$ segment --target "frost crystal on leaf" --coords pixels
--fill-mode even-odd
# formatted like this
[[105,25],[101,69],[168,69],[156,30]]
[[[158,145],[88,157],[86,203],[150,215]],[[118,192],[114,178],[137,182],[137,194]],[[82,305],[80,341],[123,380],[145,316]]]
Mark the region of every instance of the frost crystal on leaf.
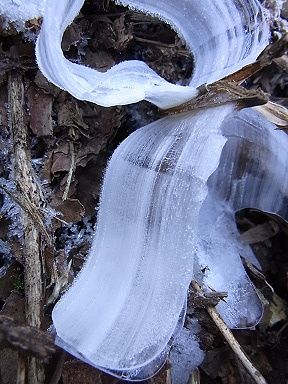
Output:
[[27,1],[19,0],[1,0],[0,7],[0,15],[3,15],[7,21],[14,22],[20,31],[24,28],[25,21],[29,20],[43,16],[45,5],[46,0],[31,0]]

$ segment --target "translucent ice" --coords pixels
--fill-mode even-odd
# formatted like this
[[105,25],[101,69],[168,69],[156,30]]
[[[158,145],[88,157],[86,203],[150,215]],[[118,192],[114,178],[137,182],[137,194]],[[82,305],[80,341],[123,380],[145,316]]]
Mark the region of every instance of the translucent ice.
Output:
[[[233,105],[219,107],[162,119],[137,131],[118,147],[109,164],[104,181],[96,235],[88,260],[75,283],[54,309],[53,317],[58,343],[73,354],[95,366],[122,377],[136,380],[145,378],[157,371],[165,359],[173,337],[181,324],[187,289],[193,276],[194,265],[208,263],[218,279],[213,279],[209,273],[203,278],[206,284],[214,283],[217,288],[225,287],[231,296],[228,306],[218,308],[230,326],[242,326],[242,316],[246,325],[257,321],[262,312],[257,297],[240,263],[237,249],[231,246],[225,258],[222,254],[226,245],[222,232],[226,230],[235,245],[236,241],[227,222],[234,208],[226,198],[216,198],[216,182],[212,183],[208,195],[207,180],[217,168],[225,139],[221,132],[233,110]],[[130,1],[121,3],[158,16],[170,23],[186,41],[194,55],[195,67],[190,87],[172,85],[163,80],[144,63],[137,61],[123,62],[103,74],[92,69],[71,63],[64,58],[60,44],[64,30],[77,14],[83,2],[78,0],[58,2],[51,0],[46,7],[43,26],[37,44],[38,63],[45,76],[60,87],[66,89],[76,97],[105,105],[124,104],[146,99],[163,108],[182,103],[197,94],[196,88],[203,83],[214,81],[255,60],[268,41],[268,16],[258,1],[186,1],[176,2],[168,0],[156,3],[151,1]],[[227,280],[220,273],[223,263],[230,255],[235,265],[236,276]],[[181,351],[185,351],[193,334],[181,331]],[[236,307],[237,299],[241,306],[253,301],[253,310],[248,316]],[[207,209],[210,205],[213,209],[214,216],[218,223],[214,228]],[[220,248],[214,252],[213,246]],[[234,292],[240,287],[239,294]]]
[[58,337],[67,345],[71,345],[93,365],[115,371],[125,371],[138,369],[136,376],[131,378],[142,378],[148,364],[162,354],[175,330],[182,309],[185,304],[187,289],[193,276],[193,268],[197,254],[198,222],[199,211],[207,193],[207,179],[216,168],[225,139],[218,131],[225,116],[233,109],[230,105],[179,117],[167,117],[137,130],[117,148],[108,166],[103,187],[96,236],[87,262],[72,287],[54,309],[53,318]]
[[200,348],[198,344],[197,338],[195,336],[195,332],[200,331],[200,328],[196,320],[195,320],[185,326],[188,328],[183,327],[182,331],[177,335],[170,353],[170,358],[172,369],[171,368],[172,374],[172,384],[187,384],[189,377],[193,371],[201,364],[204,358],[204,352]]
[[202,207],[199,222],[202,241],[201,264],[210,266],[203,281],[217,290],[228,292],[227,304],[223,302],[217,307],[230,327],[245,327],[253,325],[258,322],[262,314],[262,308],[251,283],[245,273],[238,254],[245,256],[245,247],[241,245],[234,220],[234,213],[240,209],[251,207],[266,211],[274,212],[286,218],[288,214],[287,196],[288,186],[288,154],[287,149],[288,137],[284,132],[275,130],[275,126],[251,109],[247,109],[240,112],[229,115],[222,125],[222,133],[228,139],[221,154],[219,168],[208,180],[209,195]]
[[[88,261],[75,283],[54,309],[53,318],[60,345],[91,364],[116,374],[124,373],[127,379],[142,379],[157,370],[167,351],[167,347],[177,325],[180,314],[186,299],[186,292],[193,275],[195,265],[208,268],[203,280],[204,285],[228,293],[227,303],[218,304],[219,311],[230,327],[249,327],[258,322],[262,313],[261,305],[253,287],[246,274],[240,260],[237,232],[233,218],[235,210],[250,206],[288,215],[283,200],[288,181],[287,162],[287,152],[288,138],[283,132],[275,131],[274,126],[253,111],[232,112],[233,106],[224,106],[162,119],[136,131],[118,147],[109,164],[104,182],[97,230]],[[184,343],[186,331],[182,335],[182,350],[189,346],[190,335]],[[182,363],[187,364],[184,353]]]
[[189,87],[180,86],[169,83],[160,77],[143,62],[134,60],[123,62],[113,67],[105,73],[101,73],[91,68],[72,63],[65,58],[61,49],[61,40],[66,27],[70,24],[79,12],[85,0],[49,0],[46,5],[43,23],[36,47],[37,60],[40,69],[49,80],[59,87],[68,91],[78,99],[91,101],[100,105],[107,106],[134,103],[144,99],[149,101],[162,108],[168,108],[183,103],[197,94],[196,88],[204,83],[212,82],[230,73],[255,60],[261,51],[267,44],[269,35],[268,15],[258,0],[223,0],[219,1],[211,0],[200,1],[196,0],[184,0],[180,1],[168,0],[153,1],[147,0],[117,1],[122,4],[157,16],[171,24],[184,39],[191,50],[195,60],[194,74]]

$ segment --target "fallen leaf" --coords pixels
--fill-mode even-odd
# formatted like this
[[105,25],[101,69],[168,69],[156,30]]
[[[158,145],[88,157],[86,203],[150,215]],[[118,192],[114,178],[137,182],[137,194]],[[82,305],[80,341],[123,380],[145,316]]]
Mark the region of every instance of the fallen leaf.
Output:
[[100,72],[105,72],[109,69],[115,65],[115,61],[110,53],[104,50],[97,49],[95,52],[90,50],[86,53],[84,58],[83,59],[83,64],[87,65],[98,70]]
[[71,158],[70,154],[69,153],[69,145],[68,141],[63,143],[59,143],[56,148],[52,153],[52,157],[51,172],[52,175],[55,175],[60,172],[68,172],[70,168]]
[[42,91],[55,97],[57,97],[61,91],[60,89],[46,79],[39,70],[38,70],[35,77],[34,82]]
[[[276,324],[281,321],[286,321],[287,319],[288,311],[288,307],[287,302],[282,299],[275,293],[274,293],[270,301],[266,300],[265,299],[266,302],[264,314],[262,319],[261,320],[261,328],[264,329],[270,327],[270,328]],[[263,302],[263,296],[261,292],[257,291]]]
[[63,220],[68,223],[73,222],[77,222],[82,220],[85,214],[85,209],[83,205],[81,204],[79,200],[75,199],[69,199],[69,198],[65,200],[55,199],[51,202],[51,206],[61,213],[60,219]]
[[71,127],[85,131],[88,131],[89,127],[88,126],[84,121],[82,117],[82,113],[77,103],[68,99],[64,102],[58,103],[57,108],[57,115],[58,125],[66,127]]
[[253,107],[257,112],[261,113],[264,117],[272,123],[282,129],[287,129],[288,127],[288,109],[281,105],[273,102],[268,102],[267,104]]
[[119,380],[105,374],[86,364],[76,360],[66,361],[63,367],[62,378],[63,384],[77,384],[81,383],[90,384],[118,384]]
[[279,226],[274,220],[270,220],[262,224],[259,224],[252,228],[242,233],[240,236],[241,241],[245,243],[246,244],[255,244],[255,243],[264,241],[276,235],[280,230]]
[[29,119],[30,127],[32,131],[35,135],[39,137],[44,136],[49,136],[53,134],[52,108],[53,98],[48,94],[46,94],[37,89],[33,86],[30,86],[27,93],[29,113]]

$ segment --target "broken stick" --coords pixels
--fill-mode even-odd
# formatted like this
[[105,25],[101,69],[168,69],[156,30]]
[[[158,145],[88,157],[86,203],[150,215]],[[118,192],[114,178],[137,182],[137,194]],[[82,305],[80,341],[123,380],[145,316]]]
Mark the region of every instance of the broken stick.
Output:
[[[15,71],[9,74],[8,89],[8,93],[9,109],[13,142],[14,158],[15,182],[18,190],[29,204],[34,207],[35,212],[39,212],[39,208],[43,205],[43,198],[40,187],[35,178],[31,162],[31,158],[28,143],[28,129],[24,119],[24,112],[25,108],[24,97],[24,87],[21,74]],[[25,294],[25,309],[27,324],[37,328],[41,327],[43,296],[42,269],[41,254],[41,233],[38,225],[28,212],[22,209],[22,220],[24,231],[24,248]],[[29,384],[40,384],[44,382],[44,370],[42,365],[33,357],[29,359],[28,376],[28,380]]]
[[[246,369],[257,384],[267,384],[267,382],[258,370],[254,366],[247,356],[238,342],[231,331],[222,319],[216,308],[212,306],[205,308],[217,327],[224,337],[226,341]],[[191,285],[198,293],[203,294],[202,290],[199,284],[194,280]]]

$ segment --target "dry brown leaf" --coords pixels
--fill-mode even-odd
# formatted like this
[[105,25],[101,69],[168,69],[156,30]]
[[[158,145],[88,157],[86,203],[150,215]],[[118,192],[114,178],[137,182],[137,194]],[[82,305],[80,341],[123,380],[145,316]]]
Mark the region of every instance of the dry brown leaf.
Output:
[[83,60],[83,64],[87,65],[96,69],[100,72],[105,72],[116,64],[111,54],[105,50],[97,49],[97,51],[90,51],[90,50],[86,53],[84,58]]
[[35,135],[39,137],[44,136],[49,136],[53,134],[52,108],[53,98],[49,95],[44,93],[37,89],[33,86],[30,86],[27,93],[28,101],[29,115],[29,119],[30,127],[32,131]]
[[127,27],[125,24],[125,14],[123,14],[118,18],[116,18],[113,24],[116,34],[117,37],[115,41],[114,49],[121,51],[126,50],[133,38],[133,36],[131,32],[131,28]]
[[126,50],[133,38],[131,24],[126,25],[125,20],[125,13],[122,13],[119,18],[117,16],[113,22],[108,16],[102,15],[96,16],[96,21],[93,25],[95,29],[92,41],[91,46],[93,50],[100,49],[110,50],[121,51]]
[[68,172],[70,168],[71,158],[70,154],[69,153],[69,145],[68,141],[63,143],[59,143],[56,148],[52,153],[52,155],[51,174],[54,175],[60,172]]
[[281,105],[270,101],[266,104],[253,107],[253,109],[260,113],[268,120],[277,126],[282,129],[287,129],[288,127],[288,109]]
[[51,83],[44,77],[40,71],[41,70],[38,70],[35,77],[34,82],[42,91],[55,97],[57,97],[61,91],[61,90]]
[[81,221],[83,218],[85,214],[85,209],[83,205],[81,204],[79,200],[75,199],[70,199],[62,200],[56,198],[51,202],[51,206],[61,213],[60,219],[63,220],[68,223]]
[[258,294],[260,297],[265,306],[265,309],[264,314],[261,320],[261,328],[264,330],[268,328],[269,327],[270,328],[281,321],[287,321],[288,309],[288,307],[287,302],[282,299],[275,293],[273,295],[271,299],[270,300],[266,300],[262,294],[262,292],[257,289]]
[[73,46],[77,46],[77,45],[81,40],[83,36],[83,30],[80,25],[74,22],[67,28],[64,34],[62,41],[62,47],[63,51],[69,51],[72,45]]
[[62,102],[58,103],[57,109],[57,113],[58,125],[66,127],[70,127],[78,129],[85,131],[88,131],[89,127],[88,126],[84,121],[82,117],[82,112],[79,107],[76,101],[66,100],[62,100]]
[[203,86],[199,88],[200,94],[195,98],[179,106],[168,109],[162,112],[165,114],[172,115],[202,108],[215,107],[224,104],[233,102],[237,105],[239,109],[250,107],[257,105],[265,104],[269,101],[267,95],[259,89],[248,89],[244,88],[233,81],[220,80],[215,83]]
[[245,243],[246,244],[253,244],[264,241],[276,235],[280,230],[279,226],[275,221],[271,220],[270,220],[262,224],[259,224],[252,228],[242,233],[240,236],[241,241]]

